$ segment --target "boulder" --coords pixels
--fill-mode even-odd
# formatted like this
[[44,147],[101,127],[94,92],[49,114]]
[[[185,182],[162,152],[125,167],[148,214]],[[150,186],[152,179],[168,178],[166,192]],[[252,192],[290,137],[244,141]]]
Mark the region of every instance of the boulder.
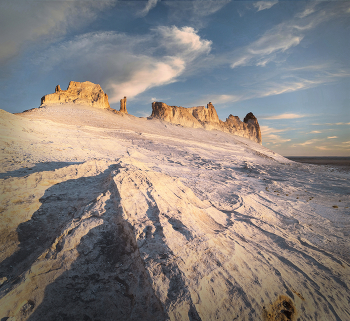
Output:
[[58,84],[55,89],[55,93],[46,95],[42,97],[41,102],[41,107],[46,106],[53,104],[60,104],[71,103],[91,106],[96,108],[109,109],[110,107],[108,100],[108,95],[104,93],[100,85],[88,81],[84,82],[77,82],[71,81],[68,86],[67,90],[62,90]]

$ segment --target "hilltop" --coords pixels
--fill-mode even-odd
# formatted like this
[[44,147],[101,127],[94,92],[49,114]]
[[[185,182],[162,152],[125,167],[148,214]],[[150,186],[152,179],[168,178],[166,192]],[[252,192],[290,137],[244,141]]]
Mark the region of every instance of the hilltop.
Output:
[[0,320],[179,320],[349,320],[350,276],[349,207],[350,203],[349,174],[320,166],[295,163],[252,140],[222,131],[180,126],[157,118],[138,118],[126,113],[116,113],[112,110],[69,101],[63,104],[55,103],[16,115],[1,111],[1,141],[2,145],[0,183],[1,202],[0,249]]

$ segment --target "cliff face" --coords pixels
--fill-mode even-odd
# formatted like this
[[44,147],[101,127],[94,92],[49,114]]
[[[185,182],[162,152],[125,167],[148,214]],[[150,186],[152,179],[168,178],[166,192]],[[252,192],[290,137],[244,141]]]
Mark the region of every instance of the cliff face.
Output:
[[262,141],[260,127],[256,117],[251,112],[246,115],[243,122],[237,116],[229,115],[225,122],[220,121],[214,106],[213,106],[210,101],[207,107],[203,106],[188,108],[173,106],[169,106],[162,102],[152,102],[152,112],[151,117],[160,119],[172,123],[187,127],[200,128],[204,128],[209,130],[216,129],[250,139],[260,144]]
[[52,104],[72,103],[77,104],[83,104],[88,105],[93,107],[109,109],[110,107],[108,100],[108,95],[104,93],[100,85],[88,81],[84,82],[77,82],[71,81],[68,86],[67,90],[62,90],[58,84],[55,89],[55,93],[46,95],[42,97],[41,102],[41,106],[46,106]]

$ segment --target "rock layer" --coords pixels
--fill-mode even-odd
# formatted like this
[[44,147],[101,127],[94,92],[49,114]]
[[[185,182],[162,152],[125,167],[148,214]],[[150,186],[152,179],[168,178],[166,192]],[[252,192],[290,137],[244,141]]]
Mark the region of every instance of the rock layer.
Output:
[[58,84],[55,89],[55,93],[49,94],[42,97],[41,102],[41,107],[53,104],[59,104],[68,103],[81,104],[104,109],[109,109],[110,107],[108,100],[108,95],[104,93],[100,85],[88,81],[84,82],[77,82],[71,81],[68,86],[67,90],[62,90]]
[[170,106],[162,102],[152,102],[152,111],[151,118],[157,118],[172,123],[184,126],[184,127],[203,128],[210,130],[215,129],[234,134],[243,137],[248,138],[260,144],[261,144],[262,140],[260,128],[257,118],[251,112],[246,115],[243,122],[237,116],[229,115],[225,122],[221,121],[218,116],[214,106],[209,102],[206,107],[202,106],[188,108],[175,106]]

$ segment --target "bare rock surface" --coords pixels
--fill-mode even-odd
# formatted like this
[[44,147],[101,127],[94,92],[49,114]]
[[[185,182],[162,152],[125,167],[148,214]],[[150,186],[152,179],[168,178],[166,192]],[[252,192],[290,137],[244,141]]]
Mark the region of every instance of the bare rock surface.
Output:
[[120,110],[118,110],[122,113],[127,113],[126,104],[127,99],[125,96],[124,98],[120,100]]
[[248,113],[243,122],[238,118],[240,117],[230,115],[225,122],[220,120],[214,107],[210,101],[207,107],[201,106],[188,108],[175,106],[169,106],[162,102],[152,102],[152,111],[151,118],[155,118],[187,127],[200,128],[211,130],[215,129],[250,139],[255,142],[261,144],[262,140],[259,124],[256,118],[252,113]]
[[110,106],[108,100],[108,95],[104,93],[100,85],[88,81],[84,82],[77,82],[71,81],[68,86],[67,90],[62,90],[58,84],[55,89],[55,93],[46,95],[42,97],[41,102],[41,106],[46,106],[54,104],[63,104],[70,103],[86,105],[94,107],[107,109],[111,107]]
[[322,166],[295,163],[249,139],[219,131],[182,127],[156,119],[146,120],[84,105],[64,104],[39,108],[16,116],[0,110],[0,142],[3,149],[0,155],[0,320],[14,321],[61,320],[157,320],[195,321],[230,320],[330,320],[350,320],[350,275],[349,208],[350,204],[349,173],[331,171]]

